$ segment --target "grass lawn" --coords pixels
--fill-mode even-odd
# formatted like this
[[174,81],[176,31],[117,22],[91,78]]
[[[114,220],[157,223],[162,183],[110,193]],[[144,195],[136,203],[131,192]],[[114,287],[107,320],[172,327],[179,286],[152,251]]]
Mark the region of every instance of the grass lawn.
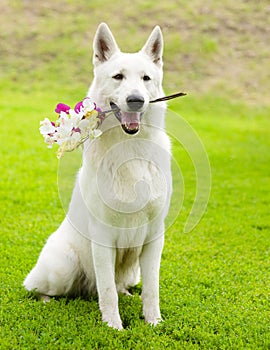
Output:
[[[177,1],[156,4],[138,0],[122,9],[122,16],[117,15],[119,2],[104,1],[104,8],[95,7],[96,2],[77,1],[39,2],[33,8],[26,2],[4,0],[2,4],[1,37],[4,55],[0,63],[0,77],[1,165],[0,298],[0,349],[227,349],[270,349],[270,222],[269,218],[270,198],[270,107],[252,85],[252,102],[246,98],[244,74],[230,71],[219,65],[218,58],[226,56],[220,45],[225,43],[222,31],[216,31],[214,37],[209,37],[218,22],[214,21],[208,25],[209,15],[226,22],[225,34],[230,33],[237,18],[237,10],[241,10],[241,23],[232,41],[244,50],[246,44],[243,24],[252,26],[254,18],[260,19],[258,31],[253,31],[254,37],[262,36],[258,44],[257,66],[253,60],[243,60],[243,69],[250,75],[255,74],[261,84],[262,91],[267,91],[266,77],[261,70],[265,60],[263,23],[264,1],[260,2],[256,11],[241,1],[235,5],[229,0],[224,1],[224,17],[218,16],[221,4],[210,0],[208,9],[200,6],[200,1],[194,1],[194,8],[184,1],[180,11]],[[37,301],[23,289],[22,282],[34,264],[49,234],[56,229],[65,215],[59,196],[57,179],[58,163],[54,151],[47,149],[38,131],[39,121],[50,114],[57,102],[62,101],[72,105],[85,95],[88,80],[89,58],[88,47],[90,40],[87,30],[93,30],[100,21],[109,19],[115,15],[114,28],[124,34],[133,35],[139,48],[147,36],[146,32],[157,22],[164,26],[168,41],[167,52],[168,71],[165,76],[165,87],[168,93],[184,88],[190,94],[186,97],[169,103],[170,109],[185,118],[202,140],[211,165],[211,193],[206,212],[194,230],[184,234],[184,226],[190,212],[196,193],[196,175],[192,160],[177,138],[172,137],[174,157],[183,177],[175,176],[175,194],[172,200],[172,207],[181,209],[179,216],[166,233],[160,276],[160,303],[163,322],[154,328],[144,324],[140,297],[141,285],[133,289],[134,298],[120,296],[119,307],[125,330],[119,333],[103,324],[96,299],[55,299],[46,304]],[[178,24],[171,19],[177,10],[183,20],[182,49],[187,52],[176,53],[179,38],[174,36]],[[181,61],[174,62],[173,56],[185,57],[188,73],[184,74],[179,88],[177,74],[181,68]],[[236,73],[240,79],[233,82],[233,98],[229,92],[229,79]],[[171,131],[180,127],[176,118],[167,121]],[[197,88],[203,80],[209,82],[209,91]],[[140,19],[134,19],[134,5],[143,13]],[[227,51],[235,61],[233,44]],[[202,55],[201,65],[195,65],[198,53]],[[215,83],[210,79],[219,73],[221,79]],[[92,13],[96,20],[87,20],[87,13]],[[129,20],[127,28],[122,27],[123,18]],[[31,24],[31,30],[23,25],[24,20]],[[203,41],[199,48],[200,28]],[[190,36],[185,28],[190,28]],[[82,66],[77,65],[82,58]],[[82,40],[81,33],[86,33]],[[126,43],[123,35],[122,44]]]
[[[96,300],[66,299],[55,300],[45,305],[29,296],[21,286],[23,279],[35,262],[48,234],[56,228],[64,214],[58,195],[57,180],[57,161],[54,152],[46,149],[38,132],[38,123],[42,115],[51,110],[51,91],[35,96],[18,95],[16,104],[12,103],[11,94],[1,101],[2,142],[1,211],[1,307],[0,311],[1,327],[1,349],[101,349],[183,348],[202,349],[266,349],[270,347],[269,328],[269,236],[270,232],[269,217],[270,194],[268,190],[269,184],[270,143],[268,111],[248,108],[244,106],[231,104],[227,101],[205,99],[207,107],[200,109],[202,101],[189,98],[170,105],[173,110],[181,112],[196,130],[205,145],[211,163],[212,175],[212,190],[207,212],[197,227],[190,233],[183,234],[183,225],[191,208],[194,197],[195,176],[191,161],[180,145],[174,142],[174,155],[180,164],[185,184],[185,198],[180,216],[166,233],[166,242],[161,266],[160,301],[164,322],[155,328],[143,325],[139,286],[133,290],[135,298],[120,297],[120,312],[126,329],[122,333],[112,330],[102,323]],[[177,198],[173,197],[173,205],[177,205]]]

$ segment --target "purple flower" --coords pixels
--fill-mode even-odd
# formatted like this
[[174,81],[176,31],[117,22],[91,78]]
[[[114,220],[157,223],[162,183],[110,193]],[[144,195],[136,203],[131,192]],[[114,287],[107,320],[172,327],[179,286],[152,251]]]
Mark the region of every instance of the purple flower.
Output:
[[80,113],[81,109],[83,106],[83,101],[79,101],[81,102],[78,102],[74,108],[74,110],[76,113]]
[[77,128],[73,128],[72,130],[73,132],[77,132],[81,133],[81,130],[78,126]]
[[67,105],[62,103],[58,103],[55,109],[55,111],[58,115],[59,114],[62,112],[68,113],[70,109],[70,106]]

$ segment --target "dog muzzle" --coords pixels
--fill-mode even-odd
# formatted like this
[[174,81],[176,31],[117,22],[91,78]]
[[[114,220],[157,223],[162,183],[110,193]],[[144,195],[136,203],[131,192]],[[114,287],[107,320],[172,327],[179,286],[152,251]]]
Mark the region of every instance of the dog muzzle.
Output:
[[140,128],[140,123],[143,113],[144,112],[133,111],[127,112],[121,111],[119,107],[113,102],[110,102],[110,107],[114,110],[114,114],[119,121],[121,125],[124,132],[131,135],[137,134]]

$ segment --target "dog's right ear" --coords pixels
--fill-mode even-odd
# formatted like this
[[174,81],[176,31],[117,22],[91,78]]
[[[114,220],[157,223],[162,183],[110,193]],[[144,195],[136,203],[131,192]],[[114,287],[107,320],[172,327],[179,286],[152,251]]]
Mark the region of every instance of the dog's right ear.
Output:
[[106,23],[101,23],[98,28],[94,39],[93,46],[94,53],[93,58],[93,63],[95,66],[106,61],[115,53],[120,51],[113,36],[113,35],[110,30]]

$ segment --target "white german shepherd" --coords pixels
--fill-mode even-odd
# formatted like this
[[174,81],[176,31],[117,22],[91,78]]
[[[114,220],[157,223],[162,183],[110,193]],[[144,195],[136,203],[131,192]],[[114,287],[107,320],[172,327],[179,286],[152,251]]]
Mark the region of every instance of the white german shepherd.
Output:
[[119,107],[117,111],[104,120],[101,126],[103,133],[100,138],[84,143],[83,164],[79,172],[67,215],[57,231],[50,236],[40,255],[36,265],[24,281],[25,288],[30,291],[35,291],[46,298],[52,296],[89,294],[97,292],[103,321],[117,329],[123,329],[118,307],[118,292],[129,294],[128,289],[138,283],[141,270],[143,313],[146,322],[155,325],[161,320],[159,305],[159,268],[164,239],[164,221],[168,211],[171,194],[170,147],[169,139],[163,130],[166,106],[164,102],[152,104],[149,101],[163,96],[162,83],[162,63],[163,41],[160,27],[155,27],[143,48],[137,53],[121,53],[110,30],[103,22],[98,28],[94,41],[94,79],[87,95],[103,110]]

